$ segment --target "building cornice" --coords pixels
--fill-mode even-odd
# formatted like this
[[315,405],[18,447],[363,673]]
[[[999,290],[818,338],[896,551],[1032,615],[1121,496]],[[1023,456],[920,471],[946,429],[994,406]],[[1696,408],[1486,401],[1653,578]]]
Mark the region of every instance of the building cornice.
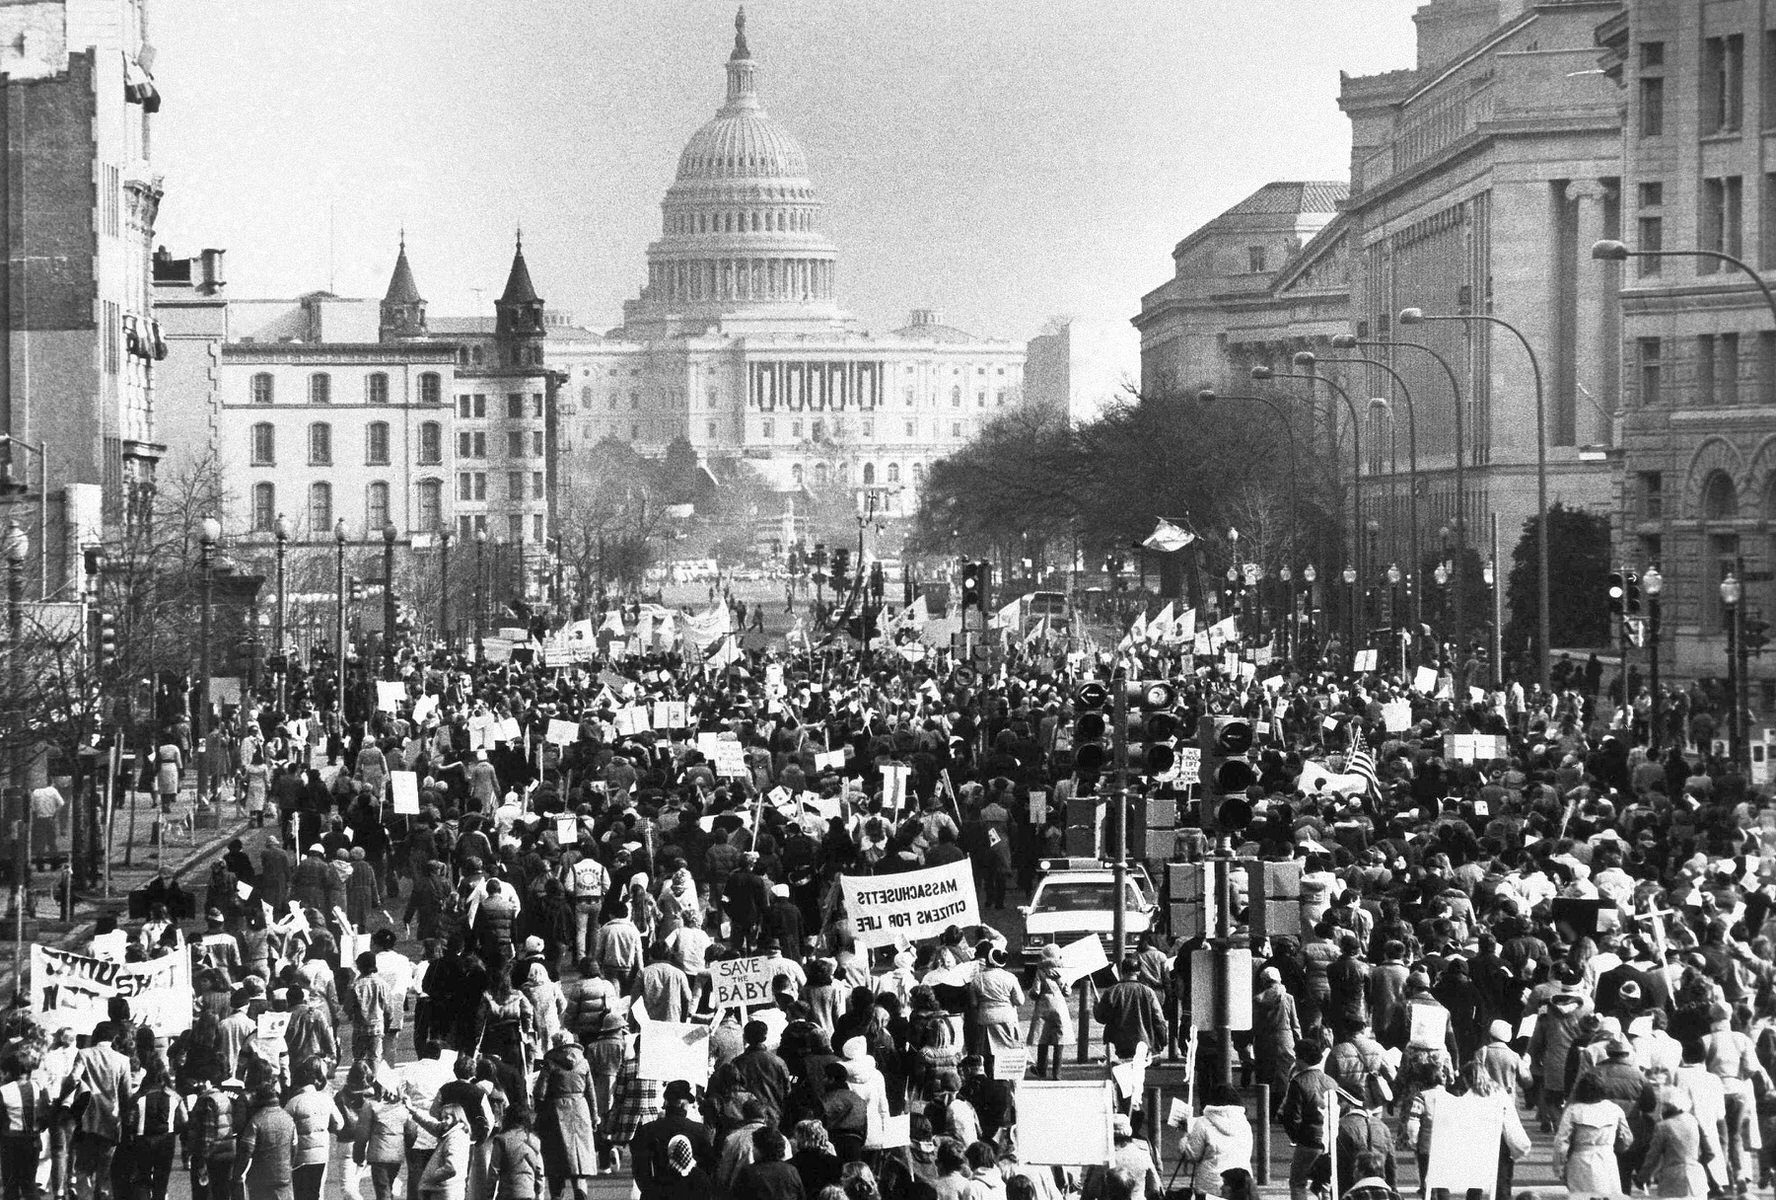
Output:
[[393,365],[454,365],[458,359],[457,347],[451,344],[426,343],[423,350],[418,343],[404,343],[398,346],[369,343],[252,343],[230,342],[221,346],[224,360],[263,364],[296,363],[313,364],[330,360]]

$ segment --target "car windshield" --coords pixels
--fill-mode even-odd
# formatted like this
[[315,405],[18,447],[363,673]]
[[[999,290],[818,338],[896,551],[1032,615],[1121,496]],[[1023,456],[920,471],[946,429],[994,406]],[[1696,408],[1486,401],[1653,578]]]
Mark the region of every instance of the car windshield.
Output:
[[[1080,912],[1103,912],[1113,907],[1114,890],[1112,882],[1079,880],[1049,883],[1040,888],[1032,904],[1032,913]],[[1143,906],[1138,890],[1132,884],[1128,887],[1126,907],[1131,909]]]

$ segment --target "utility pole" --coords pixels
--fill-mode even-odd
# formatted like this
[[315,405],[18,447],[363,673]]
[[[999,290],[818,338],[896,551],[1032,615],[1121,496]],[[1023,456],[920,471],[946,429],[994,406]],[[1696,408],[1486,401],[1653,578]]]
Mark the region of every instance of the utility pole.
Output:
[[1112,734],[1114,784],[1111,796],[1114,840],[1112,864],[1114,897],[1112,967],[1118,966],[1126,952],[1126,926],[1125,895],[1127,880],[1127,793],[1129,777],[1127,735],[1128,708],[1126,671],[1118,669],[1113,681]]

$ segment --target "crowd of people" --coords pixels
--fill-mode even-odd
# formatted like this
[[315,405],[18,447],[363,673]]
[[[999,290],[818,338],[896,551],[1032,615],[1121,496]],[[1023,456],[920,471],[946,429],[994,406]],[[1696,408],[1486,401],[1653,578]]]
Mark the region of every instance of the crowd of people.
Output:
[[[0,1065],[0,1181],[6,1197],[162,1199],[178,1165],[201,1200],[319,1200],[337,1158],[345,1194],[369,1200],[583,1200],[596,1175],[630,1171],[640,1200],[1038,1200],[1246,1195],[1257,1172],[1252,1121],[1274,1120],[1291,1141],[1290,1193],[1383,1198],[1398,1193],[1402,1159],[1423,1172],[1451,1097],[1493,1097],[1502,1112],[1496,1195],[1510,1195],[1514,1165],[1541,1135],[1573,1194],[1722,1195],[1768,1185],[1776,1060],[1776,810],[1708,745],[1667,738],[1661,748],[1583,695],[1444,678],[1425,694],[1390,676],[1209,668],[1148,647],[1121,658],[1008,648],[985,672],[936,656],[756,653],[714,672],[667,654],[573,663],[406,663],[401,699],[362,724],[264,706],[239,714],[230,772],[255,825],[210,867],[200,912],[170,875],[139,896],[145,920],[100,926],[91,954],[124,961],[190,954],[196,996],[189,1030],[153,1029],[119,996],[89,1033],[56,1028],[55,1013],[13,1009]],[[1069,843],[1069,801],[1107,782],[1077,776],[1069,744],[1080,683],[1113,674],[1175,680],[1182,728],[1207,715],[1244,714],[1259,728],[1252,822],[1232,839],[1238,855],[1303,863],[1300,935],[1275,933],[1254,945],[1253,1023],[1221,1062],[1218,1037],[1190,1038],[1193,940],[1147,933],[1099,977],[1071,984],[1054,945],[1029,954],[990,923],[877,950],[859,949],[837,879],[971,861],[983,909],[995,919]],[[1017,1061],[1047,1079],[1082,1038],[1100,1066],[1197,1052],[1188,1120],[1164,1126],[1139,1093],[1119,1095],[1110,1161],[1072,1170],[1019,1143]],[[638,1048],[649,1022],[709,1022],[708,1079],[645,1079]],[[715,1010],[711,965],[742,955],[769,959],[770,1002]],[[1448,754],[1447,734],[1496,734],[1504,755],[1472,763]],[[905,805],[890,807],[882,783],[889,763],[908,767]],[[1174,859],[1201,858],[1205,839],[1184,820]],[[1347,788],[1359,749],[1374,762]]]

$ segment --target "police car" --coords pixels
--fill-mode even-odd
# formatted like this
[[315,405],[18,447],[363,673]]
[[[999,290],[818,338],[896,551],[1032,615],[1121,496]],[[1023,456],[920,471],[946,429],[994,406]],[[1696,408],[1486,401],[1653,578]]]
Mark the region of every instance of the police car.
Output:
[[1033,965],[1049,943],[1064,947],[1090,934],[1099,937],[1107,958],[1113,962],[1132,949],[1138,936],[1155,925],[1160,917],[1154,887],[1143,866],[1129,863],[1125,885],[1125,946],[1120,954],[1113,945],[1115,910],[1114,872],[1110,866],[1095,858],[1041,859],[1040,872],[1030,903],[1019,907],[1025,918],[1025,935],[1021,955],[1024,965]]

